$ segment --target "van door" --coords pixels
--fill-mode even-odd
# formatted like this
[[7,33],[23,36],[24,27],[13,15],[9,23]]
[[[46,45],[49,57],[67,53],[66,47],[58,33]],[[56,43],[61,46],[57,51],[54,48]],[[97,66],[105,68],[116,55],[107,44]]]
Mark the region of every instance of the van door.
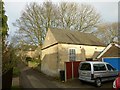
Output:
[[83,79],[87,81],[91,80],[91,64],[89,63],[81,63],[79,70],[79,78]]
[[107,70],[105,64],[101,63],[103,64],[93,64],[94,72],[94,78],[98,78],[98,77],[102,79],[103,82],[105,79],[104,77],[107,77],[107,73],[106,75]]
[[110,65],[111,64],[106,64],[108,70],[107,75],[108,73],[109,80],[114,80],[115,78],[118,74],[117,70]]

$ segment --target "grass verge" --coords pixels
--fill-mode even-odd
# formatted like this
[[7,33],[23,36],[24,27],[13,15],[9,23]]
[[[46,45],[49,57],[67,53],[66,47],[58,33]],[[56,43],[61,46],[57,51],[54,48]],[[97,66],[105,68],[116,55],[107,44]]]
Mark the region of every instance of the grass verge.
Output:
[[20,69],[18,67],[14,67],[13,70],[13,77],[18,77],[20,74]]

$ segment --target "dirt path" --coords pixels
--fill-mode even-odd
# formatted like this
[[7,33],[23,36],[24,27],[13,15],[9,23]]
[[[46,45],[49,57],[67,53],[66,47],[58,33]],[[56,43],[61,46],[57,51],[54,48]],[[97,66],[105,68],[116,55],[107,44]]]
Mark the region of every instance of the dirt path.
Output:
[[59,87],[55,85],[52,81],[48,80],[45,76],[38,72],[26,66],[24,63],[20,62],[18,65],[18,67],[19,67],[21,72],[20,79],[20,85],[24,88],[59,88]]

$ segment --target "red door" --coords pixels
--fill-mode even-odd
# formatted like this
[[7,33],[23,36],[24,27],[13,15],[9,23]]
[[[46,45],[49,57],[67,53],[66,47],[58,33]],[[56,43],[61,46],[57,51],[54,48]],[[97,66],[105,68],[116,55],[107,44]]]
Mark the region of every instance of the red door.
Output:
[[79,76],[78,69],[80,61],[77,61],[73,62],[73,72],[74,78],[77,78]]
[[72,78],[72,62],[65,62],[66,66],[66,78],[67,80]]

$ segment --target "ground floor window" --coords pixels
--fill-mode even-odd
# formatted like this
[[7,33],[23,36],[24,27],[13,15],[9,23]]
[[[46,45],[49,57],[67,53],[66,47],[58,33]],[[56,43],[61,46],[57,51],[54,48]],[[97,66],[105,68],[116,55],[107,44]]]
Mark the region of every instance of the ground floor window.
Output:
[[74,49],[69,49],[69,61],[75,61],[76,59],[76,50]]

